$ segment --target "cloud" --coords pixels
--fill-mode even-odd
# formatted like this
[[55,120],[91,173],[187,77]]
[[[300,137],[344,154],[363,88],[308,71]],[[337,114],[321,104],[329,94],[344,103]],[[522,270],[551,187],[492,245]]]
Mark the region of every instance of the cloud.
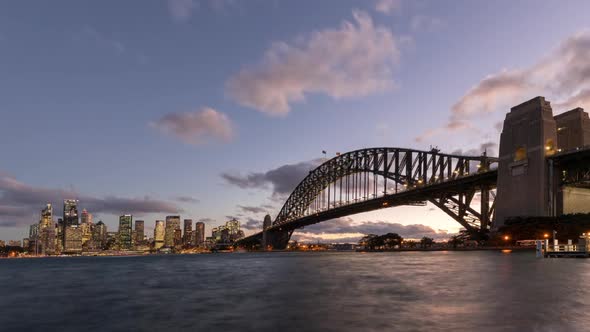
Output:
[[268,209],[264,207],[248,206],[238,205],[238,208],[244,212],[248,213],[257,214],[262,213],[266,213]]
[[375,10],[383,14],[387,15],[392,13],[396,10],[400,8],[401,2],[401,0],[377,0],[375,4]]
[[452,106],[449,121],[445,126],[429,130],[415,139],[421,141],[432,136],[448,132],[454,132],[468,128],[472,128],[472,121],[482,115],[496,112],[500,110],[505,111],[511,106],[521,103],[537,95],[542,95],[553,101],[554,109],[558,112],[578,107],[590,108],[590,44],[590,29],[575,34],[566,39],[554,50],[534,64],[529,67],[509,70],[505,69],[497,73],[488,75],[472,87]]
[[423,30],[430,31],[435,31],[439,30],[445,26],[445,24],[443,20],[439,18],[423,15],[416,15],[411,18],[410,24],[410,28],[414,31],[419,31]]
[[262,230],[262,222],[261,220],[257,220],[250,218],[244,223],[242,223],[241,222],[240,227],[246,230],[251,230],[258,231]]
[[79,193],[73,190],[50,188],[36,187],[20,182],[8,174],[0,173],[0,207],[0,225],[24,225],[36,222],[40,211],[46,202],[53,203],[58,209],[64,199],[72,198],[80,200],[80,205],[93,213],[103,213],[114,214],[129,213],[141,215],[151,213],[176,213],[181,210],[175,205],[169,202],[146,197],[140,198],[128,198],[112,196],[97,197]]
[[336,239],[340,242],[356,242],[363,236],[367,234],[375,234],[379,235],[389,233],[397,233],[404,238],[411,239],[419,239],[425,236],[440,240],[447,239],[451,236],[446,230],[436,230],[429,226],[421,224],[416,224],[406,225],[381,221],[371,221],[355,222],[352,218],[346,217],[327,221],[306,227],[303,231],[297,231],[297,235],[301,238],[322,239],[332,240]]
[[208,224],[215,223],[215,220],[211,218],[202,218],[197,221],[202,222]]
[[237,2],[234,0],[168,0],[167,5],[169,13],[173,19],[179,22],[185,22],[190,20],[193,16],[194,12],[198,10],[203,7],[207,7],[215,11],[219,12],[224,11],[231,6],[235,6]]
[[176,21],[183,22],[189,20],[192,16],[194,11],[199,8],[199,2],[194,0],[168,0],[167,4],[169,12],[173,19],[178,20]]
[[185,203],[199,203],[200,201],[201,200],[188,196],[178,196],[174,198],[177,201]]
[[353,11],[353,22],[344,21],[340,28],[316,31],[307,36],[301,37],[291,43],[283,42],[276,42],[266,52],[260,64],[242,69],[239,73],[228,80],[226,87],[228,94],[241,105],[272,115],[286,115],[291,109],[291,104],[295,102],[305,102],[307,94],[324,94],[336,99],[354,97],[361,97],[390,90],[394,85],[392,75],[399,56],[398,44],[391,31],[385,27],[375,26],[370,16],[365,12]]
[[290,194],[299,183],[314,169],[322,163],[323,159],[316,159],[311,161],[285,165],[262,173],[251,173],[246,175],[242,175],[238,173],[232,173],[226,172],[221,174],[221,177],[228,183],[244,189],[263,189],[270,188],[273,190],[273,194],[282,196]]
[[233,125],[230,120],[225,114],[208,107],[205,107],[198,111],[182,113],[170,113],[155,122],[151,122],[150,126],[162,132],[178,139],[187,144],[198,145],[205,144],[213,140],[219,140],[225,142],[230,142],[234,135],[234,130]]
[[480,144],[478,148],[475,148],[466,150],[460,149],[452,151],[451,154],[455,155],[472,156],[478,156],[485,152],[486,152],[488,156],[498,156],[498,143],[491,141],[489,141],[484,143]]

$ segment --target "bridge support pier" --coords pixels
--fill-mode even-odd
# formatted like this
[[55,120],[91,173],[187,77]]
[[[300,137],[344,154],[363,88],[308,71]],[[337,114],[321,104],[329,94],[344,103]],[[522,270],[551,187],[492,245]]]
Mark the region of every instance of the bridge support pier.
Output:
[[287,246],[293,231],[283,230],[279,228],[278,230],[263,230],[263,236],[262,247],[266,250],[286,250]]

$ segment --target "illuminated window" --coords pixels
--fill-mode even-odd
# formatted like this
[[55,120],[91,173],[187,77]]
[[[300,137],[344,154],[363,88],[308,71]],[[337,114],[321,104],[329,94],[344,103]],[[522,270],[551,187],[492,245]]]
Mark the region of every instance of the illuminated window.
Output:
[[521,147],[517,149],[514,156],[514,161],[521,161],[526,159],[527,157],[527,152],[525,147]]
[[545,150],[547,155],[551,155],[555,153],[555,144],[553,140],[554,139],[547,139],[545,145]]

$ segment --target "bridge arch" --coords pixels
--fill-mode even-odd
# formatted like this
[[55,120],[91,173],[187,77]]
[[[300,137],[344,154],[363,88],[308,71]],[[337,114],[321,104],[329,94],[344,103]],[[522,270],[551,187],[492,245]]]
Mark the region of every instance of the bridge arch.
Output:
[[[284,225],[292,221],[340,207],[378,198],[451,182],[467,177],[492,171],[498,158],[487,157],[485,153],[480,156],[470,156],[445,154],[435,149],[428,151],[390,147],[361,149],[338,155],[322,164],[313,170],[298,184],[285,203],[274,221],[273,226]],[[490,221],[489,208],[485,217],[471,208],[472,194],[467,192],[465,197],[453,198],[457,195],[431,195],[426,199],[449,214],[469,231],[480,230],[487,227]],[[424,200],[413,201],[408,199],[407,205]],[[482,218],[484,223],[482,228]]]
[[[376,147],[357,150],[338,155],[315,168],[299,183],[290,195],[273,222],[262,231],[240,241],[238,245],[258,243],[264,247],[285,248],[294,230],[323,221],[358,213],[396,206],[431,203],[446,213],[459,223],[475,238],[484,238],[493,218],[495,209],[495,189],[497,177],[497,158],[487,156],[485,152],[479,156],[470,156],[440,153],[436,148],[429,151],[391,147]],[[475,202],[474,198],[479,199],[479,208],[474,208]]]

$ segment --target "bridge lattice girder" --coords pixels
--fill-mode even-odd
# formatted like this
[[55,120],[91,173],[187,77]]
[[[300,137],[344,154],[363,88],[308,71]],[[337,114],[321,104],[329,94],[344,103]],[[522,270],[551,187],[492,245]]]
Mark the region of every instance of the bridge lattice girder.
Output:
[[[424,188],[454,181],[480,173],[488,172],[498,159],[485,156],[467,156],[443,154],[436,150],[426,151],[398,148],[368,148],[345,153],[327,161],[309,173],[292,192],[273,223],[273,228],[287,225],[292,222],[310,215],[322,213],[328,210],[373,199]],[[455,219],[470,232],[477,232],[488,227],[494,212],[494,204],[489,205],[492,185],[488,185],[481,187],[467,186],[460,189],[429,195],[426,199]],[[479,190],[481,194],[481,210],[477,211],[471,207],[474,197]],[[320,197],[324,199],[323,206],[317,203]],[[327,205],[325,194],[328,190]],[[332,187],[333,199],[330,203]],[[336,191],[341,195],[336,198]]]

